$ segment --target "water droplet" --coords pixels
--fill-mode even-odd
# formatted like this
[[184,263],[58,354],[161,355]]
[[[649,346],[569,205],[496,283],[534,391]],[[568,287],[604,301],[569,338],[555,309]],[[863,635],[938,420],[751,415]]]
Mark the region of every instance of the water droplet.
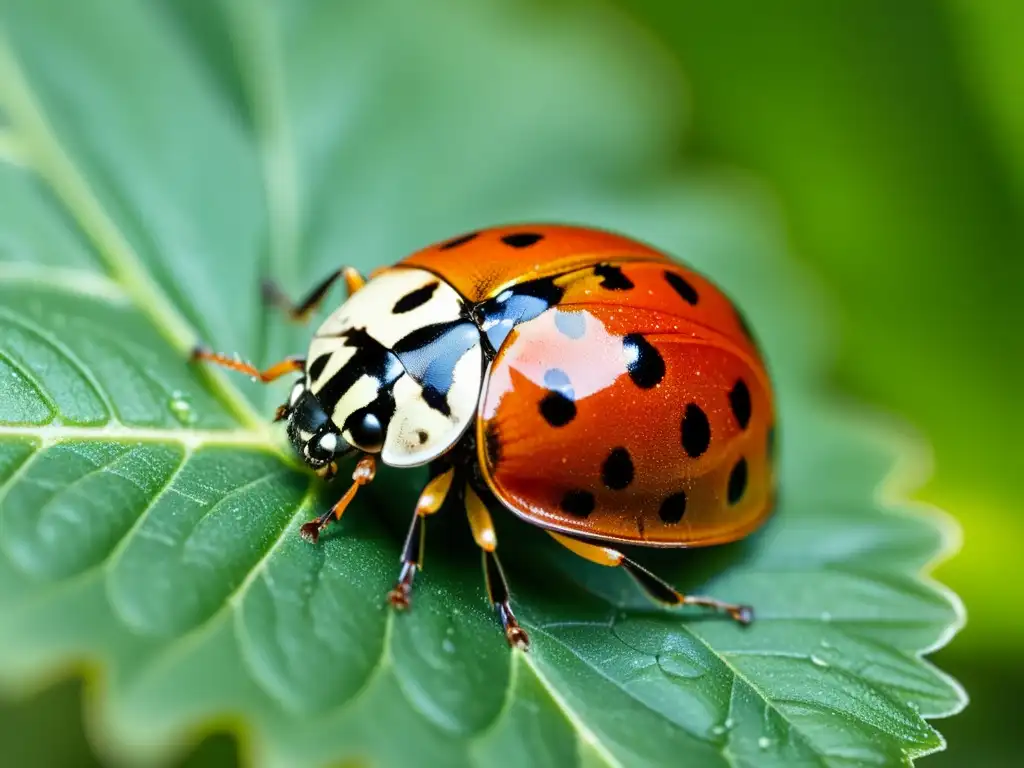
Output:
[[454,643],[450,639],[446,638],[442,641],[442,648],[446,653],[451,654],[455,653],[456,648]]
[[698,664],[688,655],[681,653],[662,653],[657,656],[658,664],[662,671],[671,676],[686,679],[696,679],[702,677],[707,670]]
[[768,749],[773,743],[772,739],[765,736],[763,736],[758,739],[758,747],[763,750]]
[[826,622],[830,622],[832,619],[832,614],[828,611],[823,611],[820,616],[821,621]]
[[913,701],[908,701],[907,703],[910,709],[916,712],[920,712],[920,706],[917,702]]
[[171,398],[168,404],[171,412],[175,419],[181,424],[187,426],[193,424],[196,418],[191,405],[181,391],[176,390],[171,394]]
[[731,730],[735,725],[733,718],[728,718],[722,723],[712,727],[711,732],[713,735],[720,736]]
[[829,663],[827,661],[816,655],[812,654],[809,658],[812,663],[816,666],[824,668],[829,666]]
[[832,648],[832,647],[831,643],[826,640],[821,640],[820,642],[820,646],[825,649],[827,649]]

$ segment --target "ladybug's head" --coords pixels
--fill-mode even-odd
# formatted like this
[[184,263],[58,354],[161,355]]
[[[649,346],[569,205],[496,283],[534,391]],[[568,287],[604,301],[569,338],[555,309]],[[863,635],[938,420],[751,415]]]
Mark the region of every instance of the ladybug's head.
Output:
[[354,452],[356,448],[346,441],[338,428],[324,410],[314,393],[306,388],[305,379],[301,379],[293,386],[288,404],[281,407],[278,413],[278,419],[287,418],[287,432],[294,449],[304,462],[322,476],[327,477],[333,476],[338,460]]
[[403,468],[427,464],[450,449],[474,422],[483,379],[484,361],[480,330],[470,318],[466,304],[453,288],[435,275],[420,269],[387,270],[371,279],[323,322],[311,340],[303,379],[297,382],[279,417],[288,419],[290,440],[305,462],[327,476],[334,461],[353,453],[377,455],[384,465]]

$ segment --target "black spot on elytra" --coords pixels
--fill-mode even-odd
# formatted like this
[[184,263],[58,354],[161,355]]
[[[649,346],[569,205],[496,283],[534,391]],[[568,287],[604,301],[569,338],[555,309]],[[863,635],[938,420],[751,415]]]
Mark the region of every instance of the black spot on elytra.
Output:
[[490,467],[497,467],[501,460],[501,441],[497,426],[494,421],[489,421],[486,425],[484,434],[485,444],[485,456]]
[[665,271],[664,275],[666,280],[669,284],[683,300],[692,305],[697,305],[699,297],[697,291],[688,281],[676,272],[669,271]]
[[613,490],[622,490],[628,487],[634,479],[634,466],[627,448],[621,447],[616,447],[609,454],[602,466],[602,480],[607,487]]
[[593,494],[587,491],[581,490],[569,490],[563,497],[560,506],[563,511],[575,517],[585,518],[591,514],[595,506],[595,500]]
[[408,293],[398,300],[391,311],[395,314],[405,313],[413,310],[429,301],[439,285],[439,281],[433,281],[423,286]]
[[729,393],[728,397],[733,414],[737,421],[741,429],[746,429],[749,423],[752,412],[752,407],[750,391],[743,379],[738,379],[736,383]]
[[667,524],[676,524],[681,521],[686,511],[687,497],[685,492],[681,491],[667,497],[662,503],[659,510],[659,516],[662,521]]
[[584,335],[586,323],[584,314],[580,311],[556,310],[554,317],[555,325],[558,331],[567,337],[573,339],[579,339]]
[[429,434],[425,430],[419,429],[421,430],[417,430],[416,434],[419,445],[424,445],[429,439]]
[[634,283],[626,277],[620,267],[608,264],[601,264],[594,268],[595,275],[602,278],[600,285],[604,288],[610,290],[622,291],[634,288]]
[[729,504],[736,504],[743,496],[747,486],[748,474],[748,468],[746,459],[741,457],[731,470],[728,481],[727,494]]
[[706,452],[710,444],[711,435],[710,424],[706,414],[697,404],[691,403],[686,406],[681,425],[682,439],[682,447],[689,457],[697,458]]
[[439,246],[439,250],[447,250],[458,247],[475,239],[480,234],[477,232],[472,232],[453,239],[446,242]]
[[571,399],[561,392],[557,391],[549,391],[541,400],[539,406],[540,413],[552,427],[561,427],[566,425],[574,419],[577,413],[576,405]]
[[500,240],[505,244],[511,247],[518,248],[523,248],[531,246],[545,237],[541,234],[525,232],[523,233],[515,233],[503,236]]
[[559,369],[549,369],[544,376],[544,384],[550,390],[541,400],[539,406],[541,414],[552,427],[562,427],[569,423],[575,418],[577,411],[574,399],[574,393],[569,379],[566,373]]
[[665,364],[661,355],[655,347],[640,334],[629,334],[623,338],[623,346],[625,354],[627,371],[635,385],[643,389],[649,389],[660,383],[665,374]]
[[315,359],[308,367],[308,374],[311,382],[315,382],[321,375],[330,359],[331,354],[327,353]]

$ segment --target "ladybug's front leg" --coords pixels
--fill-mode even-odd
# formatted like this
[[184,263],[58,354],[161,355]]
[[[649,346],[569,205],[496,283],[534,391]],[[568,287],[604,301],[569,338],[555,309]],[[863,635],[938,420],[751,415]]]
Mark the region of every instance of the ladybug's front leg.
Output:
[[508,585],[496,553],[497,541],[492,519],[485,505],[470,485],[465,487],[465,505],[473,537],[483,554],[483,566],[489,599],[497,613],[510,646],[526,651],[529,647],[529,636],[519,624],[511,608]]
[[726,613],[737,622],[744,625],[749,624],[753,618],[753,610],[750,606],[727,603],[710,597],[693,595],[683,595],[666,582],[617,550],[595,544],[591,544],[568,536],[548,531],[553,538],[575,554],[599,565],[624,568],[650,597],[659,603],[670,606],[683,605],[697,605],[709,607]]
[[401,559],[402,567],[396,587],[388,594],[388,601],[394,608],[401,610],[408,609],[412,585],[417,571],[422,568],[425,540],[425,518],[440,509],[450,489],[455,470],[450,468],[430,480],[419,497],[411,524],[405,542]]
[[376,463],[372,454],[366,454],[357,463],[352,476],[353,483],[338,502],[317,518],[302,525],[300,529],[300,535],[314,544],[318,541],[321,531],[331,523],[340,519],[343,513],[355,496],[360,487],[369,483],[374,479],[376,470]]

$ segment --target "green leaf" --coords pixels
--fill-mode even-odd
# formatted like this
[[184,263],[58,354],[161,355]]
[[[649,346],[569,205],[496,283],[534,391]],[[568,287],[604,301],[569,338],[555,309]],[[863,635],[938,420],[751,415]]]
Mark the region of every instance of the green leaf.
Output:
[[[878,493],[908,449],[891,432],[829,401],[819,378],[828,339],[812,289],[787,263],[770,207],[740,178],[664,170],[680,126],[663,93],[677,86],[656,57],[612,15],[558,8],[525,12],[510,3],[149,3],[4,0],[0,52],[0,232],[0,678],[12,691],[29,689],[62,670],[80,669],[99,681],[91,697],[94,738],[112,755],[159,759],[215,728],[239,732],[256,764],[293,766],[356,761],[388,765],[546,764],[669,765],[685,754],[690,765],[904,763],[943,744],[926,719],[951,714],[964,705],[960,688],[920,657],[946,641],[961,622],[957,599],[920,574],[952,537],[947,523]],[[479,566],[462,519],[430,520],[427,566],[408,614],[387,612],[382,598],[395,579],[399,546],[423,473],[388,471],[362,494],[334,535],[315,548],[299,539],[296,527],[336,495],[298,470],[262,414],[284,396],[189,366],[186,352],[197,339],[263,363],[302,348],[303,334],[261,311],[257,285],[269,273],[297,294],[342,262],[367,270],[427,242],[493,222],[529,219],[578,221],[624,231],[662,246],[718,280],[744,307],[763,342],[779,390],[781,498],[777,513],[762,531],[737,545],[690,553],[652,553],[644,560],[687,590],[754,602],[760,618],[748,630],[704,615],[654,610],[618,572],[571,561],[539,532],[503,517],[498,530],[518,609],[535,642],[530,654],[509,652],[485,599]]]

